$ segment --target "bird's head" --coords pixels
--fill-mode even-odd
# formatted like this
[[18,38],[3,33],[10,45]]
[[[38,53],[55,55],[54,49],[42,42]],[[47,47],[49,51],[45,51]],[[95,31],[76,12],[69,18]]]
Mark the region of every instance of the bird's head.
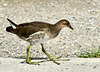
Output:
[[[72,31],[73,29],[73,27],[71,26],[69,21],[65,19],[63,19],[58,22],[56,23],[62,28],[65,27],[69,27]],[[60,24],[61,25],[59,25],[59,24]]]

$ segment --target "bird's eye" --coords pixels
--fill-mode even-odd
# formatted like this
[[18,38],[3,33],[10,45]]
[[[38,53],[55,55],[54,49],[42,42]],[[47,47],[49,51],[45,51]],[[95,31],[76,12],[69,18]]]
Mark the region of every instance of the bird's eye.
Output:
[[66,25],[66,23],[64,23],[62,24]]

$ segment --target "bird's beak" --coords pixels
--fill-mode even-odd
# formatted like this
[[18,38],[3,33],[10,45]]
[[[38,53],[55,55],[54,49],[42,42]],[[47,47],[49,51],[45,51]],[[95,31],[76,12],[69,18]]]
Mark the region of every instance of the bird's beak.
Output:
[[70,24],[69,28],[73,30],[73,28]]

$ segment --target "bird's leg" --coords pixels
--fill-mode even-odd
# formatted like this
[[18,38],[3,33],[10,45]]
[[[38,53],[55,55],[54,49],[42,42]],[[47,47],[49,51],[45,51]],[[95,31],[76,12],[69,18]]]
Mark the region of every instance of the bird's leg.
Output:
[[[64,60],[57,60],[62,57],[61,56],[54,59],[51,55],[46,52],[43,46],[43,44],[41,44],[42,48],[42,51],[51,59],[45,60],[47,61],[51,61],[51,60],[55,63],[59,65],[61,63],[55,62],[58,61],[66,61]],[[30,64],[39,65],[39,63],[44,62],[46,61],[43,61],[33,62],[32,63],[30,58],[29,60],[29,50],[31,46],[32,45],[28,46],[27,51],[27,59],[26,60],[21,62],[22,63],[26,62],[26,63]]]
[[29,59],[29,50],[31,46],[32,45],[28,46],[27,51],[27,57],[26,62],[27,62],[31,61]]
[[24,63],[25,62],[29,64],[39,65],[40,62],[41,62],[43,61],[33,62],[32,63],[30,58],[29,60],[29,50],[31,46],[32,45],[28,46],[27,51],[27,59],[24,61],[20,63]]
[[49,54],[45,51],[43,44],[41,44],[42,48],[42,50],[50,59],[51,60],[55,63],[59,65],[61,63],[56,62],[54,58]]
[[31,45],[27,47],[27,59],[26,60],[21,62],[22,63],[26,62],[31,61],[29,58],[29,50],[31,46]]

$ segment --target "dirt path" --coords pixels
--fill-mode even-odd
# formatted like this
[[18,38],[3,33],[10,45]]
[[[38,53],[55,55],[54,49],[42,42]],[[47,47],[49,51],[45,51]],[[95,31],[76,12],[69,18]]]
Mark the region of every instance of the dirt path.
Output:
[[70,61],[61,62],[60,60],[60,63],[62,64],[58,65],[57,65],[52,62],[46,62],[42,63],[39,65],[34,65],[24,64],[26,63],[22,64],[19,62],[25,60],[23,59],[8,58],[0,58],[0,72],[100,72],[100,59],[98,58],[74,58],[76,59],[72,58],[71,57]]

